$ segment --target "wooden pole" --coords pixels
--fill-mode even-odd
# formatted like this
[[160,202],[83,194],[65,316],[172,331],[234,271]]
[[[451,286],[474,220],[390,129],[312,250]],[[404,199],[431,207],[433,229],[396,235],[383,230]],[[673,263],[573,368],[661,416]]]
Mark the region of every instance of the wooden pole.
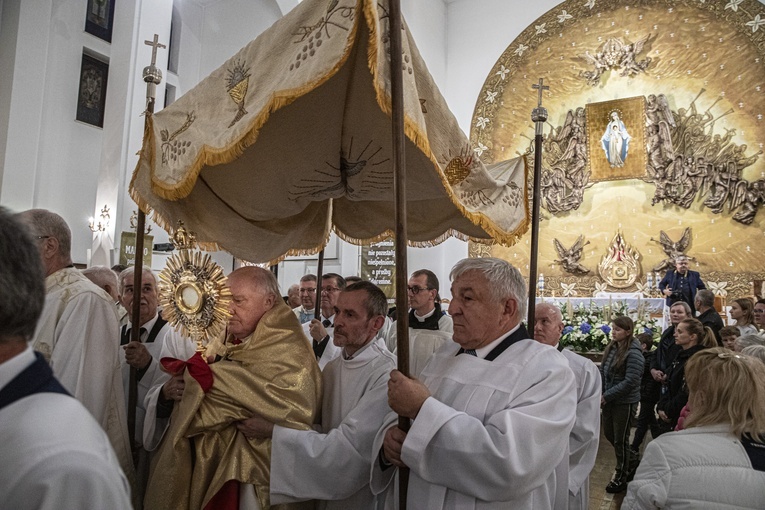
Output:
[[320,306],[321,302],[322,284],[322,277],[325,252],[323,248],[319,253],[318,259],[317,272],[317,282],[315,298],[315,309],[314,318],[321,322],[321,310]]
[[[140,309],[142,282],[145,221],[145,214],[139,207],[137,215],[136,238],[134,270],[133,293],[131,329],[131,341],[140,342],[140,329],[138,323],[140,316]],[[153,41],[144,41],[147,45],[152,46],[152,58],[151,65],[143,69],[143,78],[147,85],[144,133],[146,134],[149,120],[154,111],[156,92],[156,86],[162,81],[162,72],[155,66],[157,49],[167,47],[158,42],[158,34],[154,34]],[[137,369],[131,366],[129,377],[128,400],[127,418],[133,462],[137,467],[138,453],[138,445],[135,438],[136,422],[137,390]]]
[[550,88],[542,83],[544,79],[540,78],[539,83],[531,87],[538,90],[538,106],[532,112],[532,119],[535,123],[535,150],[532,201],[532,213],[531,240],[529,270],[528,317],[528,330],[533,335],[536,301],[537,279],[538,240],[540,205],[540,185],[542,166],[542,158],[543,130],[544,124],[547,119],[547,111],[542,106],[542,92]]
[[[408,277],[407,258],[408,235],[407,229],[406,184],[404,113],[402,42],[402,17],[400,0],[390,0],[390,41],[391,65],[390,69],[392,112],[392,148],[394,175],[395,215],[395,235],[397,334],[397,356],[398,370],[409,377],[408,303],[407,288]],[[409,469],[399,469],[399,509],[406,510],[407,493],[409,474]],[[410,421],[407,417],[399,416],[398,427],[406,433],[410,427]]]

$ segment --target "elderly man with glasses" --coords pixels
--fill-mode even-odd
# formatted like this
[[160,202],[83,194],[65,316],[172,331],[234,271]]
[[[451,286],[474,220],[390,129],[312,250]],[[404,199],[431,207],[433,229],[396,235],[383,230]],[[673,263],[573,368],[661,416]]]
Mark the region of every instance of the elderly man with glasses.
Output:
[[305,274],[300,280],[298,291],[300,300],[300,305],[292,309],[299,321],[302,325],[309,322],[314,318],[315,310],[315,303],[317,287],[317,279],[315,275],[311,274]]
[[[439,294],[439,281],[434,273],[426,269],[414,271],[408,282],[409,326],[410,366],[410,372],[413,377],[418,377],[432,355],[445,343],[450,342],[453,331],[452,318],[441,309]],[[395,353],[396,349],[397,336],[394,330],[390,337],[388,346],[391,351]]]
[[343,277],[334,273],[327,273],[322,276],[322,282],[320,290],[321,302],[320,300],[321,316],[320,320],[316,318],[307,323],[303,324],[303,330],[312,345],[318,363],[321,370],[333,359],[340,355],[341,350],[333,342],[334,321],[335,307],[340,291],[345,289],[346,283]]

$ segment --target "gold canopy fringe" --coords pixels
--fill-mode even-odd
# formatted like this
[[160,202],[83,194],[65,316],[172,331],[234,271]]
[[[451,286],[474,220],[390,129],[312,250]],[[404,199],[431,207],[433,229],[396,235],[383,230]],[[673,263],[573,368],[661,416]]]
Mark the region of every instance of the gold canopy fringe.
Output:
[[[199,154],[182,180],[175,184],[166,184],[155,177],[156,162],[152,155],[151,164],[151,176],[152,190],[159,196],[168,200],[178,200],[184,198],[190,194],[202,169],[206,166],[213,166],[229,163],[233,161],[243,154],[245,150],[257,140],[261,128],[267,121],[272,113],[288,105],[322,85],[336,74],[346,63],[355,42],[359,22],[355,19],[352,28],[349,33],[343,53],[341,57],[333,68],[323,76],[304,86],[299,88],[272,94],[271,98],[267,104],[251,122],[250,126],[237,140],[222,148],[216,148],[205,145],[201,148]],[[153,145],[155,137],[151,136],[149,143]],[[145,135],[144,144],[148,143]]]
[[[444,175],[440,165],[430,148],[427,136],[419,130],[418,126],[405,113],[404,118],[404,128],[405,134],[431,161],[438,173],[445,191],[456,208],[471,222],[479,226],[497,242],[506,246],[513,246],[526,232],[530,224],[528,205],[528,183],[527,179],[528,161],[524,155],[524,174],[523,197],[525,214],[524,219],[513,232],[507,233],[502,230],[484,214],[471,212],[464,207],[456,196]],[[388,116],[392,116],[392,102],[378,82],[379,71],[377,67],[378,41],[376,26],[374,22],[377,17],[377,2],[364,1],[364,14],[370,32],[367,51],[368,65],[373,77],[373,85],[375,89],[377,102],[382,111]],[[482,242],[476,238],[475,242]]]

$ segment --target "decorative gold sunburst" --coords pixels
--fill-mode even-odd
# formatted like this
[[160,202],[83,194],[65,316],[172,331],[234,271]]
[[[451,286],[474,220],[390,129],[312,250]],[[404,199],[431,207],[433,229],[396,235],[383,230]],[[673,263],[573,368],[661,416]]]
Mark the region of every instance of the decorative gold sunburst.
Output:
[[177,330],[197,342],[197,352],[203,352],[206,342],[218,335],[225,325],[229,316],[228,308],[231,296],[222,268],[207,254],[192,250],[195,240],[193,233],[186,231],[181,221],[172,239],[179,251],[168,259],[165,269],[160,272],[158,285],[160,302],[164,318]]

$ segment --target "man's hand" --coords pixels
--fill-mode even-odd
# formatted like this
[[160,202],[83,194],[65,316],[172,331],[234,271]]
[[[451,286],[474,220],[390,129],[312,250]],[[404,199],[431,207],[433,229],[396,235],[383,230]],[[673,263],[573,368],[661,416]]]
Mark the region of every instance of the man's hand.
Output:
[[672,294],[672,290],[670,287],[666,287],[662,292],[665,296],[669,296]]
[[661,371],[657,369],[651,369],[650,372],[654,380],[658,382],[663,383],[666,379],[666,375]]
[[392,370],[388,384],[388,402],[390,407],[399,415],[414,419],[425,401],[431,395],[427,387],[420,380],[407,377],[397,370]]
[[671,421],[665,412],[660,410],[661,411],[658,411],[659,418],[665,422],[669,423]]
[[272,436],[274,425],[273,423],[256,414],[249,418],[236,423],[237,428],[246,438],[251,439],[256,438],[260,439],[271,438]]
[[124,346],[126,360],[129,365],[139,370],[144,369],[150,364],[152,357],[143,343],[135,341],[132,341]]
[[180,401],[182,397],[185,385],[182,373],[175,375],[162,386],[162,396],[167,400],[171,400]]
[[408,467],[401,461],[401,452],[404,440],[406,439],[407,434],[395,425],[386,431],[383,443],[383,453],[387,461],[396,466],[403,468]]
[[312,319],[309,325],[309,332],[312,338],[318,342],[322,341],[326,337],[328,333],[322,322],[317,319]]

